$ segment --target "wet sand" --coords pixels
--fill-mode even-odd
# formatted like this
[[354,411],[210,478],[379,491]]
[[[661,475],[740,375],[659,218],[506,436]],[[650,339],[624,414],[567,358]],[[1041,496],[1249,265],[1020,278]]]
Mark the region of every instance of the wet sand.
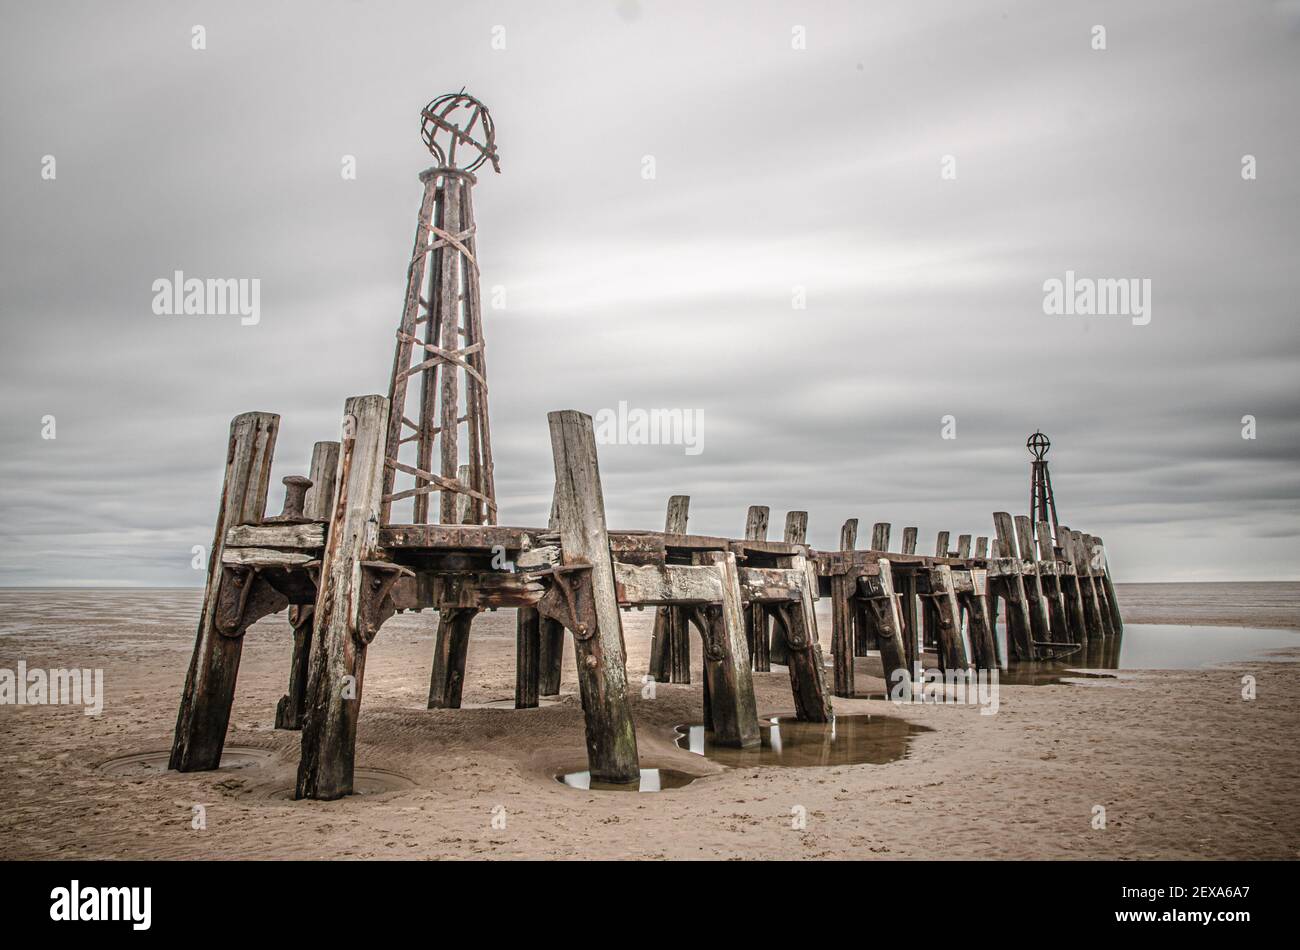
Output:
[[[642,764],[701,776],[686,787],[650,794],[591,792],[562,786],[554,775],[585,769],[582,723],[569,647],[560,702],[537,709],[425,710],[435,614],[401,615],[386,623],[368,657],[356,760],[375,781],[408,787],[329,803],[288,801],[296,769],[299,735],[273,729],[275,703],[285,689],[291,636],[284,614],[258,622],[247,635],[227,748],[261,751],[243,767],[187,775],[147,771],[125,776],[100,769],[107,760],[168,749],[197,619],[199,591],[0,591],[0,666],[104,668],[106,700],[97,719],[67,706],[0,706],[0,857],[11,858],[860,858],[1294,858],[1300,855],[1300,663],[1254,661],[1193,670],[1140,671],[1049,686],[1004,686],[998,714],[984,717],[975,706],[905,706],[865,699],[835,700],[837,711],[898,719],[933,729],[911,737],[907,757],[890,763],[810,768],[725,768],[675,746],[674,725],[700,721],[699,642],[694,640],[694,685],[661,685],[633,702]],[[1120,585],[1126,621],[1300,628],[1300,585]],[[469,652],[464,701],[478,705],[512,697],[514,676],[514,613],[504,610],[477,619]],[[635,681],[646,668],[651,611],[624,613],[630,672]],[[782,668],[755,677],[760,714],[791,711],[788,676]],[[879,691],[875,660],[861,659],[858,689]],[[190,827],[195,803],[206,807],[206,830]],[[1243,701],[1241,679],[1256,677],[1257,699]],[[1096,804],[1106,807],[1106,829],[1091,827]]]

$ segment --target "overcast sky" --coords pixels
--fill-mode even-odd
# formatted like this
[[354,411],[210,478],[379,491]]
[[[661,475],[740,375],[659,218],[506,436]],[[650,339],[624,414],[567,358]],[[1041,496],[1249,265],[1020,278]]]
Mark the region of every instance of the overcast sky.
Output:
[[[915,3],[420,2],[410,3],[39,3],[4,5],[0,174],[3,186],[0,509],[0,585],[199,585],[190,548],[210,543],[230,417],[252,409],[282,414],[271,510],[280,510],[280,476],[305,472],[312,442],[335,437],[346,396],[386,391],[426,153],[418,137],[419,109],[433,96],[465,86],[493,110],[503,171],[482,173],[475,194],[483,285],[505,287],[507,309],[485,311],[498,498],[503,524],[545,524],[552,484],[547,410],[674,406],[704,413],[704,452],[687,456],[680,446],[602,446],[607,514],[617,528],[660,528],[668,495],[690,493],[692,530],[738,535],[748,504],[809,510],[811,542],[833,548],[844,518],[919,526],[925,552],[938,530],[990,534],[993,510],[1026,511],[1030,475],[1024,438],[1040,426],[1054,441],[1049,458],[1062,522],[1104,537],[1118,580],[1297,579],[1300,375],[1300,4],[1293,2]],[[154,315],[152,282],[179,270],[189,276],[261,279],[261,318]],[[1065,275],[1152,280],[1151,318],[1045,315],[1043,282]],[[1257,180],[1242,180],[1242,156],[1255,155]],[[1243,415],[1256,416],[1258,438],[1242,439]],[[356,156],[356,180],[340,175],[343,155]],[[194,25],[206,28],[206,50],[191,49]],[[1106,27],[1106,50],[1093,50],[1093,26]],[[56,417],[56,439],[41,438],[44,416]],[[940,177],[944,155],[955,159],[956,180]],[[794,287],[806,287],[807,309],[792,308]],[[940,437],[950,413],[958,438]]]

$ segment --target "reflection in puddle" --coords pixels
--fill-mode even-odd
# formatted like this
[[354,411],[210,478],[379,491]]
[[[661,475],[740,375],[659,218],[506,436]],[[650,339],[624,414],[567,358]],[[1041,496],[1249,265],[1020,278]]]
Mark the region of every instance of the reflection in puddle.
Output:
[[641,769],[639,783],[620,783],[592,782],[590,771],[583,771],[557,775],[557,781],[574,788],[586,790],[633,792],[655,792],[683,787],[699,777],[675,770],[674,769]]
[[[1102,680],[1115,678],[1109,671],[1176,669],[1191,669],[1256,660],[1286,661],[1288,657],[1273,655],[1277,651],[1300,648],[1300,635],[1294,630],[1180,625],[1128,624],[1120,637],[1090,640],[1087,650],[1077,649],[1055,660],[1016,662],[1000,671],[998,684],[1012,686],[1054,685],[1082,679]],[[1000,622],[995,630],[1001,656],[1007,656],[1005,625]],[[891,696],[879,690],[854,693],[857,699],[888,700]],[[926,668],[935,666],[937,659],[933,651],[926,651],[925,659]]]
[[760,719],[761,745],[745,749],[715,745],[702,725],[677,726],[679,747],[723,765],[735,767],[769,766],[800,767],[860,764],[884,764],[906,757],[913,735],[933,730],[895,718],[869,715],[835,716],[830,723],[799,722],[791,716],[775,716]]
[[[1291,630],[1181,625],[1127,624],[1119,637],[1091,639],[1086,650],[1079,650],[1057,661],[1018,663],[1002,671],[1000,682],[1007,685],[1051,685],[1063,679],[1104,675],[1073,671],[1112,670],[1191,669],[1254,659],[1267,659],[1270,651],[1300,647],[1300,635]],[[1006,630],[1000,622],[997,627],[997,636],[1002,655],[1006,656]]]
[[1076,666],[1048,661],[1039,662],[1018,662],[1012,667],[999,671],[999,685],[1027,686],[1056,685],[1079,679],[1115,680],[1115,675],[1102,672],[1087,672]]

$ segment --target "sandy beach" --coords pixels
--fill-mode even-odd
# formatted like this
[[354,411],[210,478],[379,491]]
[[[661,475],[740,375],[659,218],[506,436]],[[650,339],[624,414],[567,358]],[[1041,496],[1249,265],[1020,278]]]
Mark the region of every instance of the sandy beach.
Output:
[[[1300,759],[1294,753],[1300,710],[1300,638],[1275,661],[1234,662],[1207,669],[1134,671],[1046,686],[1002,686],[998,714],[982,715],[976,706],[899,706],[875,699],[834,700],[838,715],[861,713],[930,727],[910,739],[905,757],[888,763],[808,768],[724,767],[676,746],[674,725],[700,722],[699,647],[692,686],[660,684],[634,707],[642,765],[701,776],[685,787],[652,794],[594,792],[565,787],[554,775],[585,768],[582,719],[571,662],[566,662],[561,701],[535,709],[425,710],[436,615],[408,613],[389,620],[369,653],[358,739],[357,767],[395,790],[328,803],[290,800],[300,736],[273,728],[275,704],[285,687],[291,635],[284,614],[260,621],[247,634],[227,750],[249,750],[244,767],[186,775],[104,763],[168,749],[194,633],[199,590],[0,590],[0,666],[103,668],[106,696],[100,717],[69,706],[0,706],[0,858],[709,858],[1294,858],[1300,855]],[[1119,585],[1125,622],[1209,624],[1300,629],[1300,584]],[[513,697],[514,613],[504,610],[477,619],[468,657],[465,704],[478,707]],[[652,611],[623,614],[632,680],[646,669]],[[788,676],[780,669],[754,675],[760,714],[791,711]],[[859,660],[860,691],[880,689],[868,658]],[[1254,701],[1241,698],[1245,674],[1258,683]],[[192,828],[195,804],[204,808],[206,829]],[[1106,828],[1093,828],[1096,805],[1105,807]]]

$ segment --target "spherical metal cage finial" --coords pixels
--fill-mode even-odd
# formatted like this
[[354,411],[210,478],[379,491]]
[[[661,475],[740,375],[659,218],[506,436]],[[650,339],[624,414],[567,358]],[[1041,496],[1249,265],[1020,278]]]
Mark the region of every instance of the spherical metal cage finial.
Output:
[[1043,460],[1050,447],[1051,443],[1047,436],[1037,429],[1029,438],[1026,443],[1026,446],[1036,460]]
[[480,101],[462,91],[458,93],[446,94],[429,102],[421,112],[421,138],[440,167],[453,168],[472,172],[488,161],[499,174],[499,160],[495,142],[494,124],[488,110]]

